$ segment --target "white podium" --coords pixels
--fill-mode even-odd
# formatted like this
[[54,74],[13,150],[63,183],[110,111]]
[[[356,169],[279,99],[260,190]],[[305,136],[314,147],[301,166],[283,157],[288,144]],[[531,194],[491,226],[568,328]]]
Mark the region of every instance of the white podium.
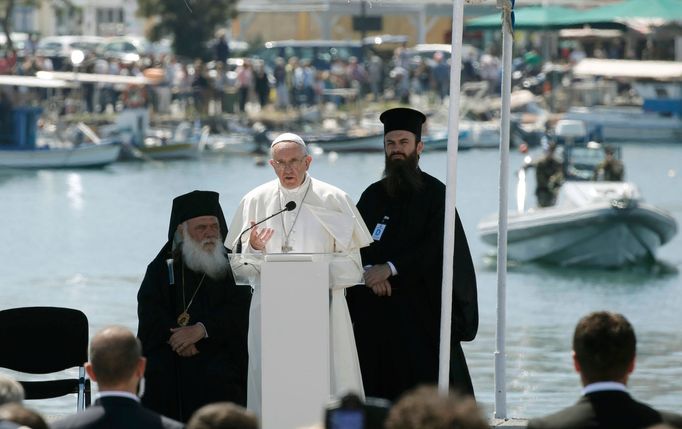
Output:
[[[261,410],[252,410],[260,415],[262,429],[293,428],[311,425],[322,420],[324,409],[331,397],[329,308],[330,304],[330,268],[335,256],[323,254],[270,254],[266,255],[240,254],[230,256],[237,284],[250,284],[257,288],[253,297],[260,302],[259,316],[251,315],[260,318],[260,338],[254,338],[260,343],[261,393]],[[252,307],[259,304],[252,301]]]

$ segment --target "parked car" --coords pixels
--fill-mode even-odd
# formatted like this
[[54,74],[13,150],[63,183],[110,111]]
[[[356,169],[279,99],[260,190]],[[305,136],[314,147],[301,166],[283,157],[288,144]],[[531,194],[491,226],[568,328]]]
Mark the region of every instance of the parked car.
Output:
[[[30,42],[31,44],[30,36],[28,33],[20,32],[12,32],[10,36],[12,40],[13,46],[18,58],[24,58],[31,49]],[[6,36],[4,32],[0,32],[0,51],[4,57],[7,47],[7,43]]]
[[[407,53],[413,63],[419,63],[420,60],[432,64],[434,55],[438,52],[442,53],[444,59],[449,63],[451,55],[451,44],[418,44],[413,47],[408,49]],[[471,45],[466,44],[462,46],[462,59],[465,60],[467,59],[477,61],[481,54],[479,49]]]
[[141,57],[148,56],[153,54],[152,44],[145,37],[125,36],[108,38],[99,45],[97,51],[97,55],[102,57],[111,58],[127,63],[134,63],[140,60]]
[[40,39],[36,47],[36,55],[50,58],[53,64],[54,70],[60,70],[69,66],[69,59],[73,50],[82,50],[86,56],[90,53],[95,51],[98,46],[105,39],[97,36],[69,35],[64,36],[48,36]]
[[263,59],[268,66],[273,67],[276,57],[281,57],[287,60],[292,57],[296,57],[300,60],[309,60],[313,66],[318,70],[329,70],[333,61],[338,58],[345,60],[352,56],[360,58],[362,55],[362,44],[358,41],[320,40],[285,40],[281,41],[272,41],[266,42],[264,48],[257,52],[257,56]]

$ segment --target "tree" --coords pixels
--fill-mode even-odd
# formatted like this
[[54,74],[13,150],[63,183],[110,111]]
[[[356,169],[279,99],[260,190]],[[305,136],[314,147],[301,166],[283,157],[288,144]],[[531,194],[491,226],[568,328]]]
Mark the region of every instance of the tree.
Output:
[[11,36],[13,22],[12,21],[14,9],[16,5],[37,5],[41,0],[0,0],[0,13],[3,13],[0,17],[0,25],[6,36],[6,51],[11,52],[14,48]]
[[149,34],[150,39],[157,40],[164,36],[173,36],[173,46],[176,54],[192,58],[203,56],[206,49],[206,42],[213,38],[215,30],[226,22],[228,18],[236,17],[236,6],[237,0],[138,0],[139,15],[157,19]]

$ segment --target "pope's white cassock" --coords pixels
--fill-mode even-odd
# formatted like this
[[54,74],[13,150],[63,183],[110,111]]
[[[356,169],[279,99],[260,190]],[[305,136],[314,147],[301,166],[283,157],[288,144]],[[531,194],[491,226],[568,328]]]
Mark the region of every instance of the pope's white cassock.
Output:
[[[240,232],[249,227],[251,221],[259,221],[283,209],[287,202],[294,201],[297,208],[274,217],[258,226],[273,229],[275,233],[266,244],[265,253],[282,253],[284,249],[294,253],[339,253],[350,256],[339,266],[332,264],[330,278],[334,278],[331,287],[330,318],[331,393],[336,396],[351,392],[357,393],[364,398],[364,393],[352,326],[345,298],[345,288],[362,282],[363,269],[359,249],[371,244],[372,238],[354,204],[348,195],[340,189],[306,175],[304,182],[295,189],[285,189],[277,179],[259,186],[244,196],[232,220],[226,240],[226,246],[235,251]],[[261,392],[260,343],[260,306],[259,285],[255,284],[250,308],[248,342],[249,356],[247,408],[260,412]],[[242,235],[242,253],[259,252],[248,246],[249,233]]]

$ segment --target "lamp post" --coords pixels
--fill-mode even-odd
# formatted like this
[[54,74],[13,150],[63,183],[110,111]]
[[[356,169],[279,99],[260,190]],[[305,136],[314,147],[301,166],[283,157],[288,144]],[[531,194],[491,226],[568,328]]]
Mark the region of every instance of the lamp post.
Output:
[[84,51],[77,49],[71,51],[70,60],[74,68],[74,81],[77,86],[76,90],[77,96],[77,109],[80,113],[80,107],[81,103],[82,93],[78,80],[78,71],[79,67],[85,59]]

